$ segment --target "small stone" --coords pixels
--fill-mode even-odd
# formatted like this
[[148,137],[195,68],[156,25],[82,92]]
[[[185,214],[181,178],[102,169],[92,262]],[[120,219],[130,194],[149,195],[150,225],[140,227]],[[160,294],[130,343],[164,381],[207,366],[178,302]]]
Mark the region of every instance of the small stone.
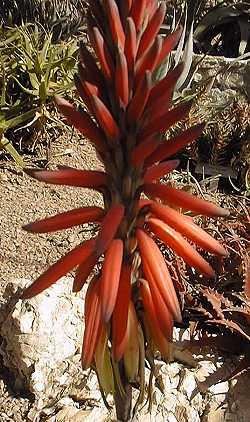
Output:
[[184,373],[180,388],[180,392],[181,390],[188,398],[189,399],[191,398],[192,394],[195,389],[197,385],[195,380],[194,373],[189,370],[185,369],[184,368]]
[[226,398],[226,394],[227,394],[229,390],[229,386],[228,382],[223,382],[216,384],[210,387],[209,390],[212,394],[216,396],[216,401],[223,402]]

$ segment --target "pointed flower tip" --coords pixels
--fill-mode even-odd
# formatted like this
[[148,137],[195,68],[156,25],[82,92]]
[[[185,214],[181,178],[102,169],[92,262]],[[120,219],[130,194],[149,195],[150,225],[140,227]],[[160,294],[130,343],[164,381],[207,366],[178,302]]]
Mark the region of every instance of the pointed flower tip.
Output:
[[25,174],[31,177],[35,178],[37,173],[39,172],[38,170],[30,168],[26,168],[23,170]]
[[66,102],[66,100],[59,96],[55,95],[54,98],[54,102],[58,105],[59,105]]
[[24,230],[28,232],[33,232],[32,227],[32,223],[28,223],[30,224],[23,225],[22,228]]
[[220,217],[228,217],[230,214],[230,210],[225,208],[219,207],[221,206],[216,206],[216,214],[214,214],[213,218]]
[[30,294],[29,286],[26,288],[25,288],[20,296],[20,300],[26,300],[30,299],[35,295]]
[[215,271],[211,266],[205,275],[204,273],[205,277],[210,278],[211,278],[215,279],[216,275]]
[[230,210],[228,209],[221,208],[222,212],[221,210],[221,216],[228,217],[230,214]]
[[176,159],[172,160],[168,160],[169,166],[171,166],[171,167],[174,171],[180,164],[180,159]]

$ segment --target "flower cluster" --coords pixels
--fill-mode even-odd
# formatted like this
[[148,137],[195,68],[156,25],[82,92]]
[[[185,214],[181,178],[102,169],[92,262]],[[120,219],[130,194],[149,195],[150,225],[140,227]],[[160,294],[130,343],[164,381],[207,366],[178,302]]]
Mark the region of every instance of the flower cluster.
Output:
[[[76,268],[73,291],[80,291],[85,282],[89,281],[85,305],[85,328],[82,353],[82,364],[84,368],[92,366],[96,369],[100,385],[105,394],[123,388],[125,382],[144,385],[145,350],[158,350],[164,360],[170,358],[173,323],[183,321],[177,288],[173,284],[164,258],[157,244],[159,240],[185,260],[187,264],[209,277],[214,275],[213,269],[188,241],[192,241],[205,250],[220,256],[226,255],[225,249],[214,239],[195,224],[192,218],[181,213],[180,209],[212,217],[226,216],[229,212],[214,204],[162,183],[160,179],[178,166],[178,161],[169,158],[200,135],[205,125],[199,124],[166,141],[162,136],[171,126],[188,115],[191,103],[182,103],[172,108],[171,104],[174,87],[183,69],[182,64],[176,67],[160,80],[156,79],[157,71],[178,41],[181,33],[181,28],[164,37],[158,35],[165,16],[166,5],[155,0],[89,0],[88,23],[88,37],[91,49],[81,43],[79,71],[74,81],[85,108],[80,110],[64,99],[56,98],[57,106],[66,119],[93,144],[104,166],[104,171],[93,171],[65,168],[53,171],[41,170],[27,170],[28,174],[38,180],[49,183],[95,189],[103,194],[104,207],[84,207],[67,212],[27,225],[24,229],[36,233],[51,232],[90,222],[98,222],[99,228],[96,237],[84,242],[68,253],[52,266],[24,291],[23,299],[30,298],[47,288],[68,272]],[[98,265],[98,275],[93,270]]]

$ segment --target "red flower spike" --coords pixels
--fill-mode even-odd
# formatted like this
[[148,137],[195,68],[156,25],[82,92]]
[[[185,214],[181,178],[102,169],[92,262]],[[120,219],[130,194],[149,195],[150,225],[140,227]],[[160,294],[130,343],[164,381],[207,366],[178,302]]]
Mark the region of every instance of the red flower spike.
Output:
[[89,139],[91,143],[93,143],[96,148],[100,153],[106,150],[105,138],[102,131],[98,128],[88,114],[82,110],[81,112],[77,111],[73,105],[67,101],[59,97],[55,97],[55,101],[57,106],[60,111],[66,118],[69,123],[73,125],[80,132]]
[[105,0],[104,2],[106,7],[105,8],[107,12],[108,17],[110,26],[110,29],[114,43],[121,47],[122,51],[124,48],[125,40],[125,36],[123,28],[120,17],[119,10],[115,1],[116,0]]
[[106,251],[115,235],[120,224],[124,216],[125,208],[121,205],[113,205],[106,214],[102,222],[100,230],[98,235],[96,239],[96,256],[100,257],[99,256]]
[[142,279],[140,281],[140,291],[145,311],[146,319],[151,335],[154,341],[155,345],[165,359],[168,360],[169,358],[169,346],[167,338],[167,334],[163,333],[160,327],[159,322],[157,317],[158,309],[156,310],[152,298],[148,282]]
[[142,115],[148,100],[150,93],[152,85],[152,76],[150,71],[146,71],[145,75],[135,92],[135,93],[129,104],[127,112],[127,121],[129,125],[132,125],[138,122]]
[[21,297],[23,299],[29,299],[35,296],[43,291],[48,288],[69,272],[75,267],[84,261],[92,253],[95,242],[93,239],[91,239],[73,249],[55,263],[34,282],[27,288],[24,291]]
[[142,138],[150,136],[155,133],[161,133],[166,131],[173,125],[177,122],[185,118],[188,114],[190,110],[191,106],[191,102],[185,102],[168,111],[156,118],[158,116],[159,110],[157,109],[152,113],[150,114],[145,122],[144,126],[141,131],[140,135]]
[[102,269],[101,282],[100,290],[101,298],[102,317],[105,323],[109,321],[113,312],[116,302],[117,295],[119,284],[123,255],[123,241],[119,239],[115,239],[111,241],[111,242],[106,252]]
[[122,358],[125,349],[127,338],[127,334],[128,310],[130,301],[131,293],[131,267],[123,262],[120,278],[116,301],[112,316],[112,348],[114,357],[117,362]]
[[186,217],[175,210],[167,206],[162,205],[153,201],[152,200],[149,204],[145,203],[150,207],[150,211],[158,218],[173,228],[205,250],[220,256],[228,256],[227,252],[222,245],[211,236],[198,226],[194,223],[192,219]]
[[137,32],[139,32],[143,23],[144,18],[145,14],[145,11],[147,0],[140,0],[138,1],[134,0],[132,5],[131,12],[131,16],[134,22]]
[[117,142],[119,139],[120,135],[120,131],[113,117],[110,112],[106,106],[98,97],[94,96],[92,96],[92,106],[95,113],[95,116],[98,121],[98,122],[104,131],[109,140]]
[[177,44],[181,36],[182,32],[182,26],[175,31],[166,37],[165,37],[163,42],[162,45],[161,51],[157,59],[156,66],[156,67],[160,65],[166,58],[168,54],[172,51]]
[[96,54],[98,58],[103,72],[105,77],[109,82],[112,78],[114,73],[114,68],[111,57],[109,53],[103,37],[97,27],[93,27],[93,34],[91,34],[91,38],[93,38],[93,46]]
[[101,315],[100,292],[99,294],[100,286],[100,282],[98,279],[94,279],[89,285],[85,300],[85,327],[84,334],[81,360],[83,369],[86,370],[92,363],[98,339],[98,335],[100,331],[101,327]]
[[159,140],[158,140],[157,136],[152,136],[140,143],[133,149],[131,156],[131,161],[134,166],[138,166],[142,164],[146,158],[152,154],[159,144]]
[[126,58],[122,50],[118,47],[116,59],[115,83],[116,89],[116,94],[121,103],[124,108],[126,108],[129,100],[129,89],[128,74],[128,70]]
[[125,47],[124,50],[127,61],[128,69],[130,71],[132,70],[134,65],[137,52],[137,37],[135,25],[133,20],[131,17],[127,18],[126,33]]
[[139,248],[142,261],[143,269],[146,279],[157,287],[164,301],[174,317],[175,321],[181,322],[182,320],[179,303],[176,294],[171,278],[164,259],[159,249],[153,240],[142,229],[136,229],[136,236],[138,243]]
[[94,206],[92,207],[83,207],[58,214],[52,217],[46,218],[42,220],[36,221],[23,226],[23,229],[29,232],[38,233],[46,233],[53,232],[59,230],[65,229],[86,223],[93,222],[101,222],[105,215],[105,210],[99,207]]
[[151,182],[156,180],[164,176],[173,171],[173,170],[177,168],[180,162],[179,160],[171,160],[164,162],[153,166],[148,168],[143,178],[145,183]]
[[184,191],[176,189],[166,185],[156,184],[158,183],[150,184],[144,184],[143,190],[145,193],[147,195],[154,198],[158,198],[165,201],[171,205],[179,207],[188,210],[192,211],[196,214],[199,214],[211,217],[224,217],[229,215],[229,210],[220,207],[212,203],[199,198],[192,195]]
[[138,60],[136,64],[135,75],[135,86],[139,86],[138,85],[143,78],[146,71],[148,70],[152,72],[155,70],[157,61],[162,47],[162,37],[158,36],[150,49]]
[[182,235],[160,220],[155,218],[150,218],[147,223],[149,228],[161,241],[167,245],[173,250],[180,256],[182,257],[187,264],[199,270],[200,272],[208,277],[214,277],[215,273],[211,266],[207,262],[182,236]]
[[161,142],[155,151],[147,158],[145,162],[145,166],[148,166],[159,161],[166,159],[173,155],[177,152],[182,149],[189,144],[199,137],[204,130],[205,124],[198,124],[182,132],[174,137],[167,140],[168,141]]
[[60,185],[81,187],[93,189],[97,189],[108,184],[108,176],[106,173],[99,171],[82,170],[67,168],[62,169],[64,170],[56,170],[52,171],[48,170],[42,170],[26,169],[24,170],[26,174],[36,179],[37,180],[52,184]]
[[[165,1],[149,0],[88,0],[87,5],[87,40],[90,46],[80,45],[80,65],[74,82],[85,105],[79,109],[65,100],[56,99],[59,108],[69,123],[74,125],[93,144],[105,170],[101,171],[79,170],[63,166],[54,171],[27,170],[27,174],[45,182],[97,189],[103,196],[104,209],[96,207],[85,207],[65,212],[30,224],[25,227],[27,231],[42,232],[63,229],[90,221],[98,221],[100,225],[96,236],[68,253],[37,279],[23,294],[23,298],[32,297],[51,285],[69,271],[76,269],[72,291],[79,291],[85,283],[89,283],[85,301],[85,329],[82,356],[83,368],[91,367],[96,370],[101,391],[106,395],[112,393],[124,405],[126,385],[139,386],[138,404],[142,403],[145,387],[145,354],[149,348],[154,352],[156,347],[167,361],[171,356],[171,344],[173,321],[181,323],[182,319],[178,292],[184,288],[180,282],[173,283],[163,254],[157,244],[158,238],[164,241],[178,253],[190,264],[211,277],[213,270],[184,238],[189,239],[210,252],[226,256],[226,250],[214,239],[194,224],[193,220],[171,208],[161,205],[161,199],[175,206],[212,216],[225,216],[228,212],[189,194],[159,183],[152,183],[171,171],[178,165],[178,160],[156,163],[174,154],[195,139],[203,129],[203,125],[199,125],[165,142],[160,135],[189,113],[190,104],[179,104],[175,109],[172,105],[173,92],[183,70],[183,64],[179,65],[160,81],[156,80],[159,68],[181,36],[181,28],[164,38],[157,34],[164,18]],[[94,275],[97,269],[99,274],[97,279]],[[143,199],[147,194],[152,200]]]
[[166,4],[162,2],[159,6],[157,10],[148,24],[145,30],[142,35],[139,45],[137,57],[140,57],[147,49],[151,47],[155,39],[155,38],[159,31],[164,19],[166,11]]

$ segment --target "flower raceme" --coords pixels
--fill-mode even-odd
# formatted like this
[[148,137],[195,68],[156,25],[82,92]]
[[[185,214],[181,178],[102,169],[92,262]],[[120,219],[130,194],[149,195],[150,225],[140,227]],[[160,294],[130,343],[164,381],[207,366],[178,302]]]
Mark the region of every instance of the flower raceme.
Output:
[[186,192],[161,183],[159,179],[178,167],[178,160],[171,160],[171,156],[197,138],[202,132],[204,125],[200,124],[188,129],[166,141],[160,136],[177,122],[188,115],[191,103],[182,103],[171,108],[171,100],[175,85],[184,67],[180,64],[160,80],[156,80],[156,72],[179,40],[181,28],[163,38],[158,34],[164,19],[166,6],[154,0],[89,0],[88,23],[88,37],[92,51],[81,43],[79,71],[75,78],[76,87],[85,107],[80,110],[63,98],[56,98],[56,104],[66,120],[91,142],[104,165],[104,171],[81,170],[65,167],[54,171],[30,169],[26,171],[29,176],[47,183],[95,189],[103,194],[105,207],[101,208],[96,206],[79,208],[24,226],[27,231],[38,233],[51,232],[95,221],[99,226],[96,237],[82,243],[55,263],[23,292],[23,299],[30,298],[46,289],[71,270],[76,269],[72,291],[78,292],[89,279],[85,305],[85,330],[83,342],[82,361],[83,369],[91,366],[96,369],[100,385],[105,394],[114,391],[116,384],[121,390],[125,381],[143,385],[143,375],[145,348],[159,351],[164,359],[170,359],[173,323],[182,321],[182,313],[177,291],[174,286],[164,258],[158,246],[159,241],[171,249],[191,266],[208,277],[215,275],[213,269],[189,242],[189,240],[211,253],[225,257],[226,251],[218,242],[194,223],[192,219],[181,213],[180,209],[211,217],[222,217],[228,215],[228,211]]

